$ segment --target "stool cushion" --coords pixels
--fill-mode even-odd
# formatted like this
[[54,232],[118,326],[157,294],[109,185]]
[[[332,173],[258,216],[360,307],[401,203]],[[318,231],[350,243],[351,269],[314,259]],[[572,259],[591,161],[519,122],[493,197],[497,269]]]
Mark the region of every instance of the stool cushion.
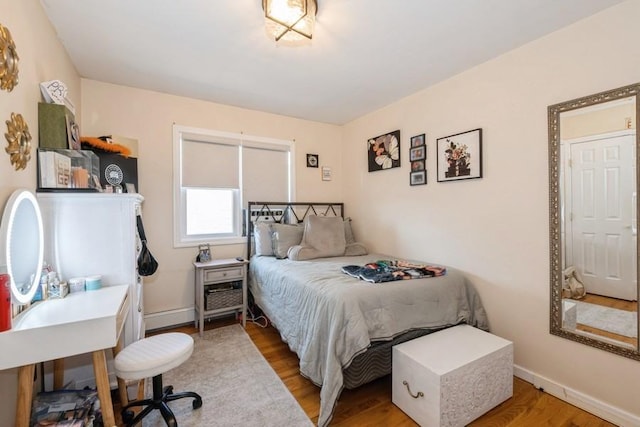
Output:
[[161,334],[142,339],[131,344],[118,353],[114,360],[116,376],[125,380],[136,380],[153,377],[173,369],[189,359],[193,351],[194,343],[193,338],[188,334],[174,332]]

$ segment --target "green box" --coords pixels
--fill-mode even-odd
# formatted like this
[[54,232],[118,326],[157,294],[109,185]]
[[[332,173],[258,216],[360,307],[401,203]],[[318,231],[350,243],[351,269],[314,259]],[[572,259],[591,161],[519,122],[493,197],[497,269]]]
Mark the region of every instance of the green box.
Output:
[[79,148],[79,145],[72,147],[76,140],[80,143],[74,116],[72,112],[64,105],[45,103],[38,103],[38,110],[39,148],[62,149]]

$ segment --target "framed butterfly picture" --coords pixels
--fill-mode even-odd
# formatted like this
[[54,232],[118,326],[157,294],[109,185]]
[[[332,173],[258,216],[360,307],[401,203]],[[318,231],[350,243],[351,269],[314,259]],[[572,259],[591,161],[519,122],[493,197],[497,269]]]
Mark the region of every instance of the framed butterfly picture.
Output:
[[367,144],[368,156],[368,171],[370,172],[400,167],[400,130],[394,131],[369,139]]

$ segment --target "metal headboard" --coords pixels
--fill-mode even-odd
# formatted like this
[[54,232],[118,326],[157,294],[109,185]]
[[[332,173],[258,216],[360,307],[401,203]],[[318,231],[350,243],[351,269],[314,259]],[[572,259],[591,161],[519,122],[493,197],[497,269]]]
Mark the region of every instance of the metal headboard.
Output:
[[246,217],[247,241],[247,258],[250,259],[252,252],[251,253],[254,223],[259,222],[270,222],[291,224],[302,223],[308,215],[327,216],[335,216],[344,217],[344,203],[286,202],[248,202]]

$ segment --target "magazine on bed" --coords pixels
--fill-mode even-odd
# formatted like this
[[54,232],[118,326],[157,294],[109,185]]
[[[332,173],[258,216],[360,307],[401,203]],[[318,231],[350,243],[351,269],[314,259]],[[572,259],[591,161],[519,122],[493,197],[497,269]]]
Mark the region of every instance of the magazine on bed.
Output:
[[368,282],[379,283],[401,280],[434,277],[438,277],[446,274],[446,268],[439,266],[415,264],[407,261],[397,260],[379,260],[374,262],[363,265],[365,266],[353,265],[349,265],[342,267],[342,271],[351,276]]

